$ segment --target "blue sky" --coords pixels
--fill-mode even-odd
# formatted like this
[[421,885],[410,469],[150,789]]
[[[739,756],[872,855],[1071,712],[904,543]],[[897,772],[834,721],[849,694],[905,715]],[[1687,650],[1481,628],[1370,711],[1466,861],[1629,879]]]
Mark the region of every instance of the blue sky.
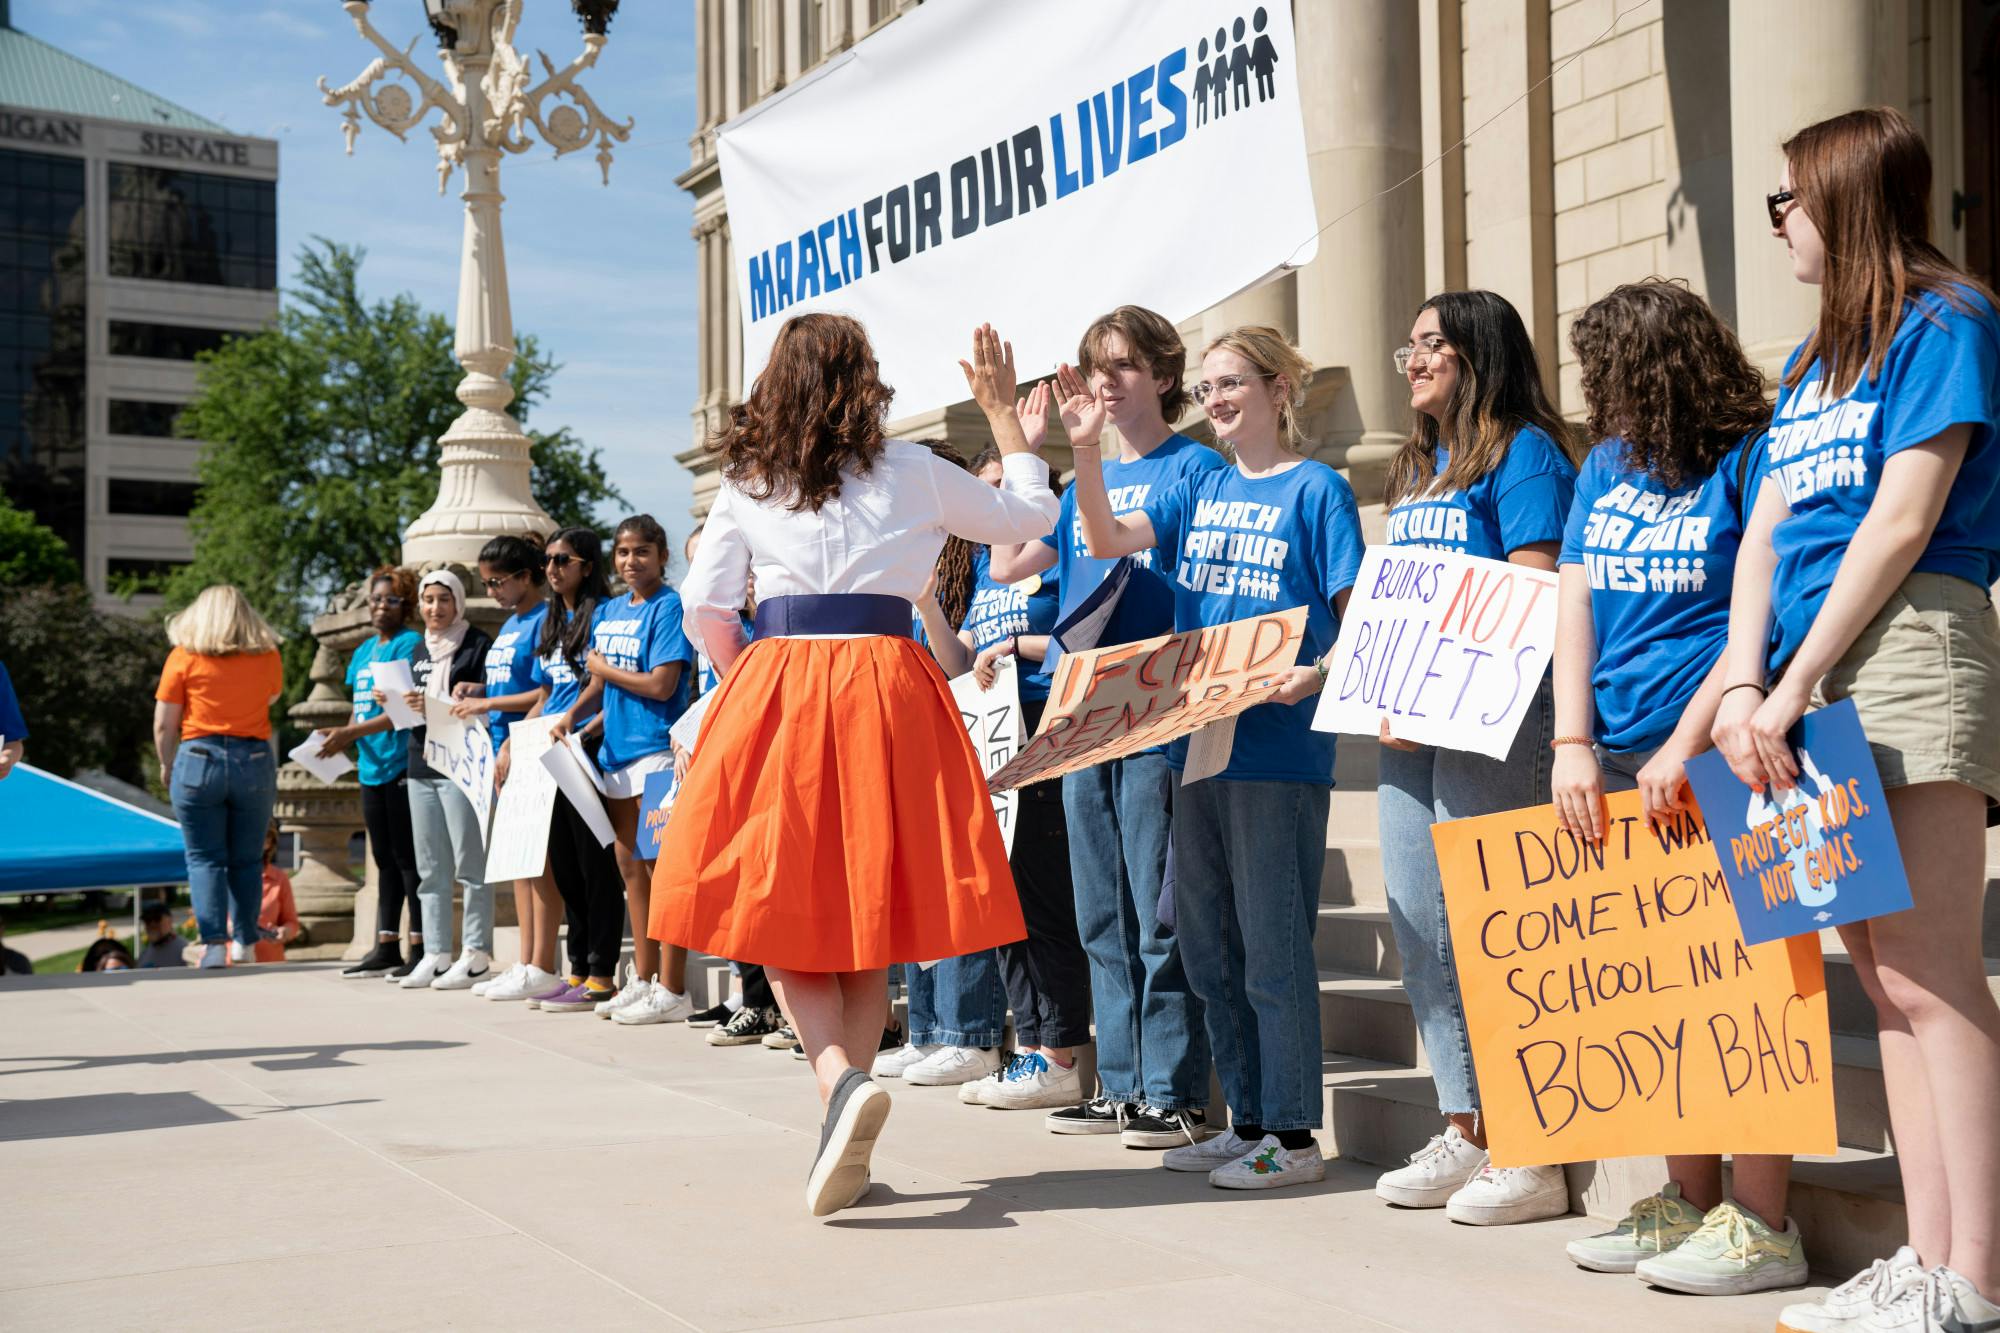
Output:
[[[564,423],[597,448],[634,509],[653,511],[675,535],[687,530],[691,481],[672,456],[688,447],[695,378],[694,248],[689,199],[672,181],[688,165],[695,90],[693,7],[682,0],[627,0],[596,68],[580,81],[610,117],[636,120],[629,143],[617,146],[608,189],[588,149],[555,162],[547,149],[508,158],[503,166],[504,229],[515,327],[535,334],[562,368],[532,422],[545,430]],[[352,80],[375,55],[334,0],[177,0],[164,4],[109,0],[11,0],[13,25],[243,134],[273,138],[279,143],[281,284],[290,280],[290,256],[315,233],[367,249],[363,281],[371,296],[410,291],[430,309],[455,310],[462,211],[456,174],[444,199],[437,196],[434,143],[422,128],[401,143],[366,120],[352,157],[344,155],[339,111],[323,105],[316,79],[338,86]],[[517,41],[540,73],[539,48],[561,67],[581,50],[581,30],[566,0],[528,0]],[[439,73],[419,0],[377,0],[370,21],[398,47],[424,32],[417,49],[427,73]]]

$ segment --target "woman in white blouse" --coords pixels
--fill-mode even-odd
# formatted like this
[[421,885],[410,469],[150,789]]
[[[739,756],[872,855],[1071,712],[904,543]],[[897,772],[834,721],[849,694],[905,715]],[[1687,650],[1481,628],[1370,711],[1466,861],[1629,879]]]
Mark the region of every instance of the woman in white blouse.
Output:
[[[664,837],[654,885],[650,934],[666,942],[764,966],[815,1071],[825,1112],[820,1149],[808,1180],[807,1205],[819,1217],[853,1204],[867,1191],[870,1152],[889,1111],[889,1097],[866,1075],[886,1019],[888,966],[971,953],[1024,938],[1023,917],[980,767],[939,668],[912,638],[912,604],[922,593],[947,533],[983,543],[1017,543],[1050,533],[1058,510],[1045,463],[1030,447],[1015,416],[1013,351],[987,326],[974,333],[973,362],[960,365],[1002,451],[1003,485],[997,491],[919,445],[882,436],[892,390],[882,383],[864,329],[849,317],[809,313],[786,323],[752,392],[711,444],[723,459],[721,486],[682,591],[689,637],[724,673]],[[747,644],[739,614],[753,577],[758,596],[755,641]]]

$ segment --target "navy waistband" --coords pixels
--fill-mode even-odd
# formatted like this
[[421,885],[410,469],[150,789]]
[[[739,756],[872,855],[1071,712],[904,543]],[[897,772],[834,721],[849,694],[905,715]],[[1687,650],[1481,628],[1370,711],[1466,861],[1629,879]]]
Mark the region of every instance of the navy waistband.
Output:
[[890,635],[913,638],[913,605],[899,597],[871,594],[785,595],[758,601],[755,617],[756,638],[809,635]]

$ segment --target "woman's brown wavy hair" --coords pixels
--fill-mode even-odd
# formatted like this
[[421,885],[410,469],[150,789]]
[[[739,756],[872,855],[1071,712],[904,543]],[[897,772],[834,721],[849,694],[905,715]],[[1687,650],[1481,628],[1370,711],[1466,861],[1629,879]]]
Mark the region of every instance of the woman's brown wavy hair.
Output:
[[766,365],[746,401],[734,406],[724,427],[710,438],[710,448],[722,456],[722,474],[752,500],[782,499],[791,512],[816,512],[840,490],[842,469],[865,475],[883,450],[885,413],[895,391],[880,381],[877,362],[863,326],[851,317],[815,312],[790,319],[778,333]]
[[1772,414],[1763,375],[1746,357],[1736,336],[1704,300],[1681,282],[1655,278],[1618,287],[1577,315],[1569,340],[1579,360],[1590,436],[1595,442],[1617,437],[1625,443],[1628,464],[1674,489],[1711,474],[1722,457],[1744,437],[1768,430]]

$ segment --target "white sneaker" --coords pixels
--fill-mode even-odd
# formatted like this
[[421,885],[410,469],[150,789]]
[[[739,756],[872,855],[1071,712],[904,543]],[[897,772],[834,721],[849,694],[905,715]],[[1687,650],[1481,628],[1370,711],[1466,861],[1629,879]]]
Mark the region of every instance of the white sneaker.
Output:
[[1083,1100],[1079,1068],[1075,1062],[1065,1069],[1041,1053],[1037,1052],[1026,1056],[1017,1056],[1012,1065],[994,1076],[999,1081],[986,1089],[987,1079],[976,1085],[984,1088],[980,1103],[991,1108],[1007,1110],[1056,1108],[1075,1105]]
[[905,1071],[941,1048],[935,1044],[920,1045],[906,1044],[897,1048],[877,1054],[869,1072],[873,1078],[901,1078]]
[[1560,1166],[1497,1168],[1488,1164],[1447,1200],[1446,1213],[1451,1220],[1472,1225],[1505,1225],[1565,1215],[1570,1207],[1564,1171]]
[[945,1046],[937,1049],[920,1061],[904,1070],[902,1076],[906,1083],[918,1086],[955,1086],[980,1079],[997,1071],[1001,1063],[999,1049],[955,1046]]
[[229,945],[229,960],[231,964],[249,964],[255,962],[255,944],[246,944],[239,941],[231,941]]
[[429,988],[432,982],[450,967],[451,960],[447,954],[426,954],[409,973],[398,981],[399,987],[407,989]]
[[682,1022],[694,1011],[690,996],[673,992],[660,983],[652,982],[643,996],[630,1004],[612,1011],[609,1016],[613,1022],[623,1025],[640,1025]]
[[518,965],[510,973],[487,984],[482,998],[493,1001],[518,1002],[533,994],[538,994],[550,988],[558,978],[552,973],[531,965]]
[[1784,1307],[1778,1319],[1778,1328],[1793,1333],[1840,1333],[1853,1327],[1854,1321],[1881,1305],[1887,1305],[1906,1283],[1921,1283],[1925,1275],[1916,1251],[1907,1245],[1898,1248],[1889,1259],[1876,1259],[1870,1266],[1832,1289],[1820,1301],[1798,1303]]
[[469,950],[458,958],[449,969],[430,983],[433,990],[457,990],[470,989],[491,970],[491,957],[482,950]]
[[641,1001],[647,997],[656,983],[656,979],[651,981],[641,978],[635,966],[625,967],[623,983],[614,996],[595,1005],[594,1011],[598,1017],[608,1019],[621,1010]]
[[1406,1166],[1385,1173],[1377,1179],[1375,1194],[1386,1202],[1408,1208],[1442,1208],[1453,1195],[1474,1177],[1487,1161],[1486,1151],[1472,1144],[1455,1125],[1448,1125],[1443,1133],[1432,1138],[1426,1147],[1411,1156]]
[[1324,1159],[1316,1140],[1303,1149],[1286,1149],[1274,1134],[1268,1134],[1247,1154],[1213,1169],[1208,1174],[1209,1183],[1214,1187],[1238,1190],[1263,1190],[1320,1182],[1326,1176]]
[[485,998],[492,987],[500,982],[512,979],[525,969],[525,964],[517,962],[501,973],[476,982],[470,987],[471,995],[480,998]]
[[[2000,1328],[2000,1308],[1985,1299],[1964,1277],[1941,1265],[1930,1272],[1901,1270],[1886,1296],[1879,1291],[1868,1309],[1837,1326],[1845,1333],[1985,1333]],[[1783,1321],[1793,1307],[1788,1307],[1780,1322],[1779,1329],[1790,1327]]]
[[1168,1150],[1162,1157],[1161,1165],[1172,1171],[1205,1174],[1249,1154],[1256,1149],[1257,1143],[1242,1138],[1232,1128],[1220,1135],[1200,1142]]

